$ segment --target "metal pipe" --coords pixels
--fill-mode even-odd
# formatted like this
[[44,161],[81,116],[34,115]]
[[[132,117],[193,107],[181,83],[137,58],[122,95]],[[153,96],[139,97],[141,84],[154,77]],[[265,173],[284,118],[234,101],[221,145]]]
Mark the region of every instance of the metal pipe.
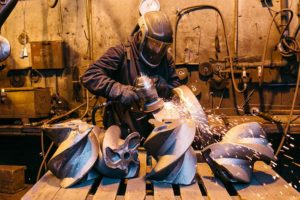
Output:
[[[264,64],[266,68],[279,68],[284,67],[288,65],[288,62],[286,60],[278,61],[273,61],[267,60],[269,61],[265,61]],[[262,62],[241,62],[233,64],[233,66],[239,68],[237,67],[244,68],[242,67],[249,68],[256,68],[262,65]],[[189,64],[183,63],[176,63],[176,66],[197,66],[200,64],[198,63],[187,63]],[[219,62],[222,64],[224,64],[224,62]]]
[[[288,62],[285,60],[281,61],[275,61],[277,62],[271,61],[265,61],[264,63],[265,67],[274,68],[280,67],[284,67],[288,65]],[[257,68],[257,67],[262,65],[262,62],[241,62],[243,63],[238,63],[234,64],[234,67],[239,67],[243,68],[241,67],[250,68]]]
[[3,3],[1,0],[1,4],[2,6],[0,8],[0,30],[2,26],[12,11],[16,5],[18,1],[19,0],[8,0]]
[[[288,13],[286,12],[282,12],[281,15],[281,24],[285,25],[286,24],[288,23],[289,19]],[[287,0],[281,0],[280,5],[282,10],[283,9],[289,9],[289,1]],[[285,31],[284,35],[287,36],[288,36],[289,32],[289,27],[287,27],[287,29]]]
[[[270,111],[274,116],[274,114],[277,115],[275,114],[280,115],[288,115],[290,112],[290,110],[270,110]],[[300,115],[300,110],[294,110],[293,113],[295,115]]]

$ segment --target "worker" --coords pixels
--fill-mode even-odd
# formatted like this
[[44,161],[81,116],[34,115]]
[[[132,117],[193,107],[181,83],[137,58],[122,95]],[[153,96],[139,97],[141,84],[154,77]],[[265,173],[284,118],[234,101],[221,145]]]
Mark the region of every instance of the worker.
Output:
[[133,85],[138,76],[145,75],[153,79],[158,95],[163,98],[170,97],[172,89],[180,85],[179,79],[175,72],[175,65],[172,57],[168,50],[173,41],[171,24],[166,14],[160,11],[152,11],[141,16],[135,29],[127,42],[108,49],[95,63],[91,65],[83,75],[81,79],[85,87],[93,94],[107,98],[107,101],[115,102],[106,108],[103,118],[104,127],[107,128],[112,125],[120,125],[123,138],[131,132],[136,131],[145,136],[151,131],[148,122],[149,116],[144,113],[137,112],[130,109],[134,103],[139,101],[139,97],[135,91]]

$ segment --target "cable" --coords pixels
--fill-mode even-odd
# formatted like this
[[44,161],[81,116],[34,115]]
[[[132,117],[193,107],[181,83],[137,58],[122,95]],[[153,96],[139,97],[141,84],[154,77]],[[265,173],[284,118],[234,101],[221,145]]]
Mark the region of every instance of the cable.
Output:
[[259,77],[258,75],[259,81],[259,86],[261,86],[263,82],[264,72],[264,66],[266,55],[268,43],[271,31],[271,28],[275,19],[277,16],[279,14],[283,12],[290,12],[291,15],[288,22],[285,26],[284,30],[282,31],[280,36],[280,40],[282,40],[284,33],[287,29],[293,17],[293,11],[289,9],[283,9],[275,13],[275,15],[273,17],[269,27],[267,36],[263,51],[262,59],[261,70]]
[[178,25],[179,21],[183,15],[184,15],[197,10],[207,9],[211,9],[216,11],[219,15],[221,19],[224,32],[225,44],[226,44],[227,54],[229,58],[230,69],[233,86],[236,92],[237,91],[238,93],[242,93],[247,89],[247,85],[245,82],[242,90],[239,89],[235,80],[233,65],[232,57],[228,43],[226,27],[225,26],[225,21],[223,16],[219,9],[213,6],[209,5],[197,5],[199,6],[195,6],[184,8],[180,11],[177,13],[177,17],[175,26],[175,30],[174,49],[174,59],[176,63],[176,42]]
[[86,109],[84,113],[80,118],[81,120],[85,117],[88,112],[89,108],[89,93],[87,89],[86,90],[86,103],[87,101],[86,105]]
[[52,142],[49,147],[43,159],[38,172],[36,180],[37,182],[39,180],[42,168],[46,161],[46,159],[48,156],[50,152],[50,151],[52,148],[54,144],[54,142]]
[[[41,148],[43,160],[45,158],[44,143],[44,135],[42,130],[41,133]],[[45,171],[47,171],[47,167],[46,163],[44,163]]]
[[[300,81],[300,63],[298,66],[298,75],[296,85],[295,91],[292,104],[288,120],[284,130],[284,133],[281,140],[279,145],[275,154],[275,156],[279,156],[278,155],[280,151],[283,146],[284,142],[288,132],[292,118],[294,109],[296,102],[298,94],[299,87]],[[299,61],[299,54],[298,56],[298,63]],[[296,42],[298,43],[297,40]],[[299,47],[299,44],[298,45]]]

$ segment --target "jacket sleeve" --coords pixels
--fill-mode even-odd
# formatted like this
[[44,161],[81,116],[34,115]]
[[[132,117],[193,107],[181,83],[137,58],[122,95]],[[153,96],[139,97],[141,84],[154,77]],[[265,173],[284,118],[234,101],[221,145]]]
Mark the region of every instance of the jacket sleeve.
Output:
[[123,47],[120,44],[119,46],[113,47],[107,50],[107,52],[88,68],[81,78],[83,84],[92,94],[108,98],[111,90],[114,87],[121,84],[115,80],[116,72],[121,66],[123,62],[125,56],[125,52]]
[[173,57],[168,52],[167,56],[168,66],[168,74],[169,76],[167,80],[169,89],[172,89],[181,85],[180,81],[177,74],[176,75],[175,64]]

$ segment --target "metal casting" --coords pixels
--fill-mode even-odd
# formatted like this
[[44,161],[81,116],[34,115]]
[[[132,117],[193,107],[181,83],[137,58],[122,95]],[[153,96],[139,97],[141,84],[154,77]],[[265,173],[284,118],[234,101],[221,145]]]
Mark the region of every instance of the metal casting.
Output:
[[99,144],[97,138],[101,131],[98,127],[90,125],[85,122],[78,120],[74,120],[66,123],[52,125],[48,125],[44,127],[45,134],[49,136],[55,143],[59,145],[57,150],[51,158],[48,163],[48,167],[51,172],[57,177],[61,180],[60,186],[65,188],[69,187],[73,185],[83,179],[88,173],[92,167],[95,163],[98,157],[98,148]]
[[137,176],[139,171],[139,167],[138,152],[137,148],[139,147],[140,142],[140,138],[138,132],[134,132],[128,135],[125,140],[121,139],[121,130],[119,126],[113,125],[108,128],[105,133],[101,133],[98,138],[99,142],[99,157],[97,162],[95,166],[98,171],[102,174],[109,177],[116,178],[131,178]]
[[251,181],[251,177],[253,169],[254,162],[258,160],[262,160],[268,162],[275,159],[274,156],[274,152],[267,139],[266,140],[266,135],[262,128],[260,124],[256,122],[251,122],[238,125],[230,129],[224,137],[221,142],[209,145],[204,149],[202,151],[204,157],[211,168],[215,175],[228,182],[242,182],[247,183]]
[[173,91],[179,98],[184,108],[186,108],[194,122],[195,122],[197,131],[195,137],[195,141],[200,141],[200,145],[198,142],[192,145],[197,149],[199,149],[209,145],[215,142],[213,133],[211,132],[210,127],[208,123],[207,117],[201,105],[200,105],[198,100],[188,87],[184,85],[181,86],[173,89]]
[[190,120],[183,121],[177,120],[166,120],[162,122],[154,120],[149,120],[155,127],[144,143],[144,146],[149,153],[153,156],[157,163],[152,170],[147,176],[148,179],[155,181],[163,182],[167,183],[176,184],[189,185],[195,181],[196,163],[196,155],[191,147],[195,134],[196,127],[194,123]]

